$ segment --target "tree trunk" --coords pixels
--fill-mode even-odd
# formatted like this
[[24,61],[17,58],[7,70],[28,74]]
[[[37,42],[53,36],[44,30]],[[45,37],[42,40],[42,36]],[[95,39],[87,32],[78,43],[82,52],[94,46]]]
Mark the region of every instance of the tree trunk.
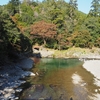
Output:
[[46,41],[43,37],[43,40],[44,44],[43,44],[45,48],[46,45]]

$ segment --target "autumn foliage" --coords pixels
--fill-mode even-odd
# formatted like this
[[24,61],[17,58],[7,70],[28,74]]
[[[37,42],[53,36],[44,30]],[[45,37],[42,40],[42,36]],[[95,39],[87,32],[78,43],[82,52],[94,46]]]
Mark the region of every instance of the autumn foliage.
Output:
[[52,38],[56,38],[54,37],[58,34],[57,33],[56,25],[51,23],[48,23],[44,21],[40,21],[31,26],[31,32],[30,33],[31,35],[39,37],[46,41],[46,40]]

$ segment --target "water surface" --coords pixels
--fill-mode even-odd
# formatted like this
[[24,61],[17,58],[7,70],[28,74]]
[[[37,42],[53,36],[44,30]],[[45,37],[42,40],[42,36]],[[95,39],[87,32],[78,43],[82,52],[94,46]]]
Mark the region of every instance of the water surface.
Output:
[[30,100],[94,100],[91,98],[95,95],[92,95],[95,93],[95,89],[96,89],[100,88],[93,84],[94,82],[94,76],[90,73],[85,70],[82,66],[83,62],[78,60],[79,59],[56,59],[48,58],[44,58],[40,60],[32,70],[36,75],[35,77],[28,77],[27,79],[27,83],[30,84],[30,87],[24,91],[21,97],[21,99]]

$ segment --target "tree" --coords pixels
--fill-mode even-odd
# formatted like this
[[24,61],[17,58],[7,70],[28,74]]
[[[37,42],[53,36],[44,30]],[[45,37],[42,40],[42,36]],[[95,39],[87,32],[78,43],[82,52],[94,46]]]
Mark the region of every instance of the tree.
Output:
[[44,42],[44,47],[46,44],[46,40],[50,39],[51,37],[51,39],[55,37],[57,33],[56,29],[56,25],[52,24],[53,23],[48,23],[44,21],[40,21],[31,26],[31,33],[30,34],[37,37],[37,38],[40,37],[42,38]]
[[1,22],[0,27],[0,55],[2,54],[7,56],[9,53],[12,54],[10,53],[17,52],[15,53],[23,51],[23,54],[26,50],[27,52],[30,48],[31,51],[31,49],[30,45],[31,47],[30,40],[26,37],[28,36],[25,36],[22,34],[21,33],[17,26],[16,25],[13,21],[11,17],[9,16],[7,12],[4,11],[4,8],[3,11],[0,11],[0,24]]
[[97,17],[100,16],[100,0],[94,0],[91,2],[92,6],[91,4],[91,9],[89,13],[90,17],[91,16]]
[[100,37],[100,30],[99,32],[100,28],[100,23],[98,19],[99,18],[91,17],[87,17],[89,18],[85,19],[83,24],[82,25],[81,30],[83,28],[88,31],[89,31],[89,32],[92,37],[92,43],[94,44],[98,37]]
[[7,5],[7,9],[9,13],[9,15],[14,15],[16,13],[21,12],[19,11],[20,9],[19,8],[20,0],[10,0],[8,4]]
[[57,27],[59,31],[63,31],[64,29],[64,24],[65,22],[64,21],[67,7],[66,6],[66,2],[63,1],[65,0],[44,0],[42,4],[38,7],[41,7],[38,9],[42,12],[39,13],[39,18],[41,16],[43,20],[49,21],[55,24],[56,24]]
[[83,47],[81,48],[87,47],[91,47],[93,45],[91,44],[92,38],[89,32],[90,31],[82,30],[80,31],[77,31],[72,34],[72,42],[74,46],[79,47]]
[[71,34],[74,30],[74,28],[76,21],[76,10],[78,9],[77,5],[78,7],[77,0],[70,0],[69,3],[69,19],[71,23],[70,28],[70,32]]
[[71,18],[72,20],[75,16],[75,10],[78,9],[77,5],[78,7],[77,0],[70,0],[69,3],[70,7],[69,8],[69,15]]
[[73,8],[74,6],[74,9],[77,9],[78,8],[77,5],[78,7],[77,0],[70,0],[69,3]]
[[71,46],[68,40],[68,38],[67,34],[65,34],[61,33],[63,34],[58,34],[57,37],[58,45],[58,49],[61,50],[68,49],[69,47],[70,46]]
[[20,0],[10,0],[9,3],[11,3],[15,6],[18,6],[20,4]]
[[22,12],[21,17],[21,21],[26,23],[28,25],[33,23],[34,18],[33,14],[34,16],[33,8],[32,10],[31,6],[27,5],[26,3],[22,3],[20,7]]

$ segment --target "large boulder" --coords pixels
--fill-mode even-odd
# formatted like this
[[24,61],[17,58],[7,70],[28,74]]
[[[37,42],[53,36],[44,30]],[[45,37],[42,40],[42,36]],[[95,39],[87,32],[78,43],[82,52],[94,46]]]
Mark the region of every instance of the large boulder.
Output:
[[27,58],[22,60],[19,62],[19,66],[20,65],[22,69],[28,70],[32,68],[34,64],[34,62],[31,58]]

